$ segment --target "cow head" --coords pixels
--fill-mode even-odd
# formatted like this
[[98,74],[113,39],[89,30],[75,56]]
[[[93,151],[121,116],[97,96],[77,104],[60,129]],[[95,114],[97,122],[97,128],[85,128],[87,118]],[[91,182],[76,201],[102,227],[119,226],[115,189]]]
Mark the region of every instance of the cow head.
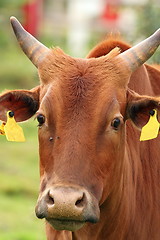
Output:
[[38,69],[40,80],[40,85],[29,91],[10,91],[0,96],[0,119],[5,121],[6,112],[10,110],[14,111],[16,121],[23,121],[35,114],[39,125],[39,134],[40,172],[41,182],[39,198],[36,208],[36,215],[40,218],[45,218],[55,229],[62,230],[64,229],[74,231],[82,227],[86,222],[95,223],[99,220],[100,214],[100,207],[113,191],[117,190],[117,185],[121,184],[122,177],[120,173],[124,163],[125,143],[125,121],[129,118],[140,128],[146,120],[143,115],[149,116],[149,110],[159,107],[159,99],[146,96],[141,96],[128,90],[127,87],[131,73],[151,56],[159,44],[158,39],[160,32],[155,33],[152,37],[123,53],[119,54],[119,50],[115,49],[105,56],[99,58],[83,59],[72,58],[59,49],[49,49],[44,46],[23,29],[19,22],[13,17],[11,21],[18,40],[23,50],[33,63]]

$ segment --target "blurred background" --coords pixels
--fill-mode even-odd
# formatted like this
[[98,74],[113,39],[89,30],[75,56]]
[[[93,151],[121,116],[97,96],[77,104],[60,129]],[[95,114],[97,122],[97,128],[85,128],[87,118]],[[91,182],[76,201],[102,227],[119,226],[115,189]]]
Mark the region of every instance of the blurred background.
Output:
[[[30,89],[38,84],[38,78],[36,69],[23,54],[17,43],[11,28],[9,20],[10,15],[16,16],[26,29],[48,47],[57,46],[61,48],[67,53],[75,57],[85,57],[91,48],[97,43],[105,38],[110,32],[120,34],[126,41],[132,45],[137,43],[150,35],[160,27],[160,0],[60,0],[0,0],[0,90],[11,89]],[[34,209],[38,195],[39,183],[38,148],[36,120],[32,119],[22,124],[27,141],[24,143],[17,143],[7,142],[4,136],[0,136],[0,210],[0,240],[40,240],[45,239],[45,225],[43,221],[36,219]],[[149,62],[160,62],[160,53],[158,50]]]

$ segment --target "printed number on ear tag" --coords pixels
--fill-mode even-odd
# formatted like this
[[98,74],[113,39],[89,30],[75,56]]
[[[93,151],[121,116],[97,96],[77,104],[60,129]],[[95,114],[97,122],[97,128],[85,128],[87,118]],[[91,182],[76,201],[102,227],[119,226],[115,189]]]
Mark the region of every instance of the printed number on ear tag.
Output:
[[146,125],[142,128],[140,139],[140,141],[144,141],[153,139],[157,137],[159,132],[159,129],[160,125],[157,119],[157,110],[153,109],[155,110],[150,111],[150,116],[149,120]]
[[8,141],[23,142],[25,141],[25,139],[22,128],[17,124],[14,117],[14,113],[12,111],[8,111],[7,114],[7,121],[4,127],[5,134]]

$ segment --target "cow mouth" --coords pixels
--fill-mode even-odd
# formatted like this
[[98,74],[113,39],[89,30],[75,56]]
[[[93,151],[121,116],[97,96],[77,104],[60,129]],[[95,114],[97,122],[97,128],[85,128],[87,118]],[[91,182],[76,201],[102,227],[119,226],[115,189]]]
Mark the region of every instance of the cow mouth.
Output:
[[73,232],[78,230],[83,227],[83,225],[86,223],[83,221],[68,220],[64,219],[46,219],[54,229],[59,230],[66,230],[71,231]]

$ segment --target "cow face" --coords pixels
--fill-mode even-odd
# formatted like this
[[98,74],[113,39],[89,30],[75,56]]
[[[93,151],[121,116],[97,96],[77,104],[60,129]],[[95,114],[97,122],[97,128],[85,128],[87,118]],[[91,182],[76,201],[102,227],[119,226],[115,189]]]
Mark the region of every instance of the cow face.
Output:
[[59,230],[64,229],[74,231],[80,228],[87,222],[96,223],[99,219],[100,212],[99,208],[122,180],[121,170],[124,162],[125,143],[125,129],[126,111],[128,118],[132,117],[136,124],[140,112],[148,111],[154,107],[158,107],[158,99],[142,97],[132,92],[128,92],[121,83],[128,77],[128,73],[124,74],[114,60],[115,60],[115,55],[104,57],[97,59],[88,59],[84,60],[71,58],[59,50],[53,50],[43,63],[39,67],[39,73],[41,85],[30,91],[14,91],[3,94],[0,99],[1,120],[5,120],[4,116],[6,111],[10,110],[14,111],[16,120],[21,121],[25,120],[35,113],[39,126],[39,138],[40,168],[41,182],[40,193],[36,209],[36,213],[39,218],[46,218],[49,223],[55,228]]
[[121,74],[117,74],[117,70],[110,57],[106,57],[99,59],[92,59],[84,60],[71,58],[58,50],[54,50],[39,67],[39,73],[41,80],[44,84],[41,89],[40,96],[40,105],[37,114],[37,119],[40,125],[39,130],[40,156],[41,182],[41,192],[36,210],[38,217],[45,217],[54,227],[59,229],[64,228],[64,223],[60,226],[59,221],[64,220],[71,225],[66,225],[66,229],[74,230],[71,223],[74,219],[78,224],[73,223],[76,230],[83,223],[87,221],[96,223],[99,218],[99,203],[104,201],[112,190],[113,177],[119,173],[116,169],[120,169],[122,162],[118,160],[123,157],[124,139],[123,135],[124,131],[124,122],[123,118],[125,109],[125,91],[120,84],[119,88],[115,88]]
[[39,139],[40,161],[41,184],[39,200],[36,209],[36,213],[39,218],[46,218],[55,229],[65,229],[73,231],[79,228],[86,222],[97,222],[99,219],[99,206],[107,197],[112,190],[114,175],[117,175],[116,170],[122,163],[119,159],[123,156],[124,141],[123,137],[124,131],[125,90],[120,83],[118,89],[116,86],[121,75],[112,62],[113,57],[105,57],[98,59],[91,59],[85,60],[72,58],[57,50],[53,50],[43,63],[39,67],[39,73],[42,85],[30,91],[18,91],[8,92],[1,96],[1,119],[5,120],[5,114],[8,109],[14,111],[16,120],[21,121],[25,120],[35,113],[39,124]]
[[[6,111],[10,110],[14,111],[16,121],[24,121],[36,113],[37,120],[39,124],[39,143],[41,184],[40,193],[36,209],[36,213],[39,218],[45,218],[55,229],[62,230],[64,229],[74,231],[80,228],[87,222],[95,223],[99,220],[100,212],[99,208],[121,182],[122,175],[121,170],[123,166],[125,149],[125,120],[130,117],[137,124],[139,113],[144,114],[143,106],[149,110],[152,106],[157,107],[159,102],[157,99],[130,94],[132,97],[127,98],[127,86],[131,72],[142,63],[147,60],[153,51],[153,47],[147,44],[147,51],[150,46],[150,55],[145,56],[145,51],[140,51],[142,47],[130,51],[126,54],[120,54],[116,49],[106,56],[96,59],[76,59],[68,56],[58,49],[49,50],[26,32],[16,20],[12,18],[12,24],[17,37],[23,50],[35,65],[38,69],[41,83],[38,87],[29,91],[14,91],[3,94],[0,98],[0,119],[5,120]],[[140,104],[140,108],[133,108],[135,104]],[[136,51],[140,52],[139,59]]]

